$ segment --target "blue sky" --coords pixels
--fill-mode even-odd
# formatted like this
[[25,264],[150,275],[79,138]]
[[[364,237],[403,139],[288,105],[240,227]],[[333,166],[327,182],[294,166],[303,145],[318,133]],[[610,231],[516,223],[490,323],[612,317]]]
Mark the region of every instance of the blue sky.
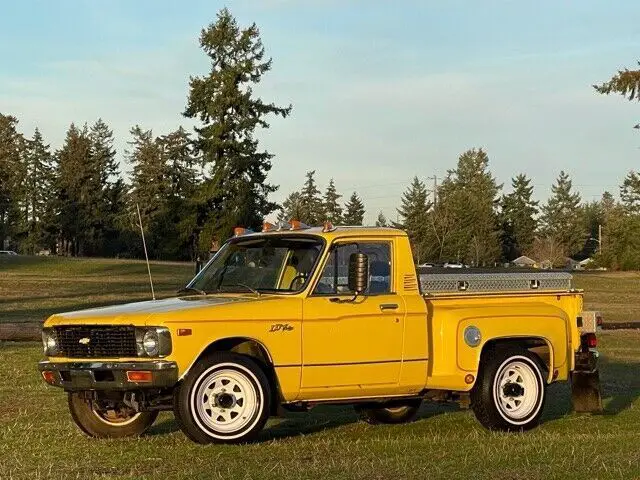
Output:
[[257,90],[264,99],[295,106],[289,119],[273,119],[271,129],[260,134],[265,147],[276,154],[270,180],[282,187],[274,198],[279,200],[302,183],[305,171],[315,169],[322,188],[331,176],[346,197],[356,189],[364,199],[370,222],[382,211],[393,219],[399,198],[412,177],[443,176],[466,148],[483,147],[489,153],[491,170],[508,191],[510,178],[523,171],[533,178],[538,198],[544,199],[560,169],[568,171],[585,200],[595,199],[606,189],[614,192],[627,171],[640,167],[640,135],[631,127],[640,120],[640,107],[621,98],[596,95],[591,85],[608,79],[618,68],[636,66],[640,44],[640,1],[425,1],[240,0],[223,3],[208,1],[26,1],[5,3],[0,21],[0,112],[15,114],[27,136],[37,124],[54,149],[60,146],[69,123],[91,123],[100,116],[114,129],[120,155],[126,147],[130,127],[137,123],[159,135],[182,125],[193,125],[182,117],[190,75],[207,72],[208,64],[196,41],[201,28],[211,22],[220,8],[227,5],[242,26],[256,21],[274,66]]

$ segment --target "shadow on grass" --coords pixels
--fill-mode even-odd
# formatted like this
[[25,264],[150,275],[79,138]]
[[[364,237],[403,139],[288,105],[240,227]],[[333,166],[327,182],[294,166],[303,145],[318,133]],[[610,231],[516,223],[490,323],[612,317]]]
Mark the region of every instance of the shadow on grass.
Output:
[[[640,397],[640,363],[615,361],[602,356],[599,360],[600,378],[604,410],[600,415],[609,416],[615,416],[627,409]],[[559,419],[573,412],[571,397],[571,387],[569,383],[559,383],[549,386],[543,422]]]
[[[360,415],[350,406],[319,406],[306,413],[287,412],[284,417],[271,420],[253,443],[260,443],[297,437],[332,430],[347,425],[362,421]],[[457,406],[453,405],[435,404],[424,402],[415,421],[425,420],[449,412],[459,410]],[[174,418],[168,418],[154,425],[144,436],[152,436],[169,434],[180,430]]]

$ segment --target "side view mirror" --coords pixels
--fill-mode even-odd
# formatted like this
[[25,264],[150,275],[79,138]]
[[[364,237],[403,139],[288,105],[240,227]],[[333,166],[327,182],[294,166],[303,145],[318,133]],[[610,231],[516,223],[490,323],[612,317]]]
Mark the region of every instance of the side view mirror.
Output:
[[368,289],[369,283],[369,262],[368,257],[366,254],[358,252],[351,254],[349,258],[348,279],[348,288],[356,295],[361,295]]

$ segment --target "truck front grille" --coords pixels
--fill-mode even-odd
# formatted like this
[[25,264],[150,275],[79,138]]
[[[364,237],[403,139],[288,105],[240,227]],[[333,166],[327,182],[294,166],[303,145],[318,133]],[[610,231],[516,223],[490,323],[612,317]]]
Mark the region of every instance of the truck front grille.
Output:
[[60,326],[55,328],[59,346],[60,356],[71,358],[104,358],[137,357],[135,328],[131,326],[116,326],[84,325],[82,326]]

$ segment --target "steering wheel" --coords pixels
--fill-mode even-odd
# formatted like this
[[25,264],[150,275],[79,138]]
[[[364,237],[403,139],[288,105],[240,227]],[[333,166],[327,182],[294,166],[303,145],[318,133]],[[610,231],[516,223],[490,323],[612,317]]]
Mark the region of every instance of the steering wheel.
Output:
[[297,274],[291,281],[289,286],[289,290],[294,290],[293,287],[294,283],[300,280],[306,280],[307,276],[307,275],[303,273],[301,274]]

